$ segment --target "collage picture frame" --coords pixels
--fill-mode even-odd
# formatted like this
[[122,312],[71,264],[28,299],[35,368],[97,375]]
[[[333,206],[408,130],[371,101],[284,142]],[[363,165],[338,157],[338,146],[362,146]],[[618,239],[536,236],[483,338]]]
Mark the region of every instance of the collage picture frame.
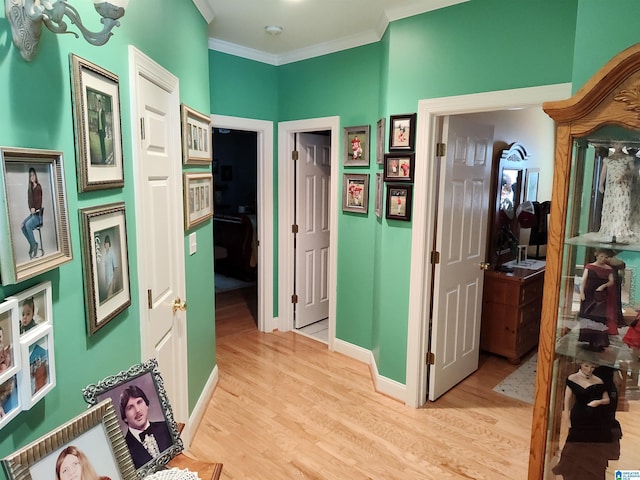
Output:
[[110,204],[85,208],[79,211],[81,229],[83,269],[85,294],[85,305],[88,335],[92,335],[131,305],[125,203],[120,202]]
[[116,412],[110,399],[101,402],[59,427],[6,457],[3,462],[9,480],[48,480],[56,477],[56,464],[60,460],[60,467],[71,461],[80,462],[84,468],[89,467],[97,472],[99,478],[108,478],[112,480],[136,480],[136,472],[118,424]]
[[54,337],[52,324],[48,324],[37,328],[21,336],[20,341],[22,356],[22,368],[19,376],[22,410],[29,410],[56,386]]
[[[145,362],[134,365],[129,369],[107,377],[84,388],[82,393],[85,401],[90,405],[95,405],[105,401],[110,401],[120,410],[121,414],[116,424],[125,441],[125,445],[131,456],[139,478],[143,478],[161,468],[182,451],[184,447],[179,432],[164,386],[164,382],[158,368],[157,359],[151,359]],[[136,403],[137,399],[142,399],[146,405],[144,417],[144,422],[149,421],[149,426],[152,430],[159,450],[159,455],[153,459],[129,429],[135,427],[140,418],[131,418],[126,414],[128,404]]]
[[70,60],[72,79],[72,98],[76,143],[76,167],[79,192],[120,187],[124,187],[124,178],[119,81],[118,75],[74,54],[70,54]]
[[415,158],[415,153],[401,153],[397,154],[386,154],[384,157],[384,181],[403,182],[414,182]]
[[183,173],[183,191],[184,197],[183,201],[184,207],[184,224],[185,230],[189,230],[195,226],[205,222],[213,217],[214,212],[213,193],[213,177],[212,173],[201,172],[197,173]]
[[22,359],[19,340],[19,324],[18,303],[16,299],[11,297],[0,303],[0,430],[22,410],[18,385],[18,375],[20,371]]
[[368,167],[370,163],[370,125],[363,125],[361,126],[353,126],[344,128],[343,142],[344,146],[343,159],[343,165],[346,167]]
[[211,165],[213,160],[212,137],[212,122],[209,116],[199,112],[185,104],[181,104],[182,153],[184,165]]
[[0,212],[0,228],[7,236],[0,244],[0,276],[3,285],[15,284],[48,271],[72,260],[72,252],[68,219],[62,151],[1,147],[0,154],[3,174],[0,179],[0,197],[7,207]]

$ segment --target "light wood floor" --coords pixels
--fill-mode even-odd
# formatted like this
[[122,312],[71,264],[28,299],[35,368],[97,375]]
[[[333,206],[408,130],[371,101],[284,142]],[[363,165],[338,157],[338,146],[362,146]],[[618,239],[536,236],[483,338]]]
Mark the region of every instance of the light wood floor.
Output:
[[374,391],[368,366],[340,354],[329,352],[324,344],[291,332],[258,333],[252,313],[255,306],[247,307],[241,290],[216,296],[217,360],[220,380],[190,449],[198,457],[224,463],[221,479],[326,479],[345,480],[368,479],[436,480],[449,479],[501,480],[526,479],[527,472],[532,406],[491,391],[493,387],[516,367],[497,357],[483,355],[478,371],[439,400],[420,409],[413,409]]

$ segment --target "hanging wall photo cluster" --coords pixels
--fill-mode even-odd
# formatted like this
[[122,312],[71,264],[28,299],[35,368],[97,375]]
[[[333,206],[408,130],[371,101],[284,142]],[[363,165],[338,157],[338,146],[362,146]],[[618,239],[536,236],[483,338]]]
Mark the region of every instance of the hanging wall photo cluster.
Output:
[[[414,180],[415,160],[415,137],[416,113],[411,114],[391,115],[389,121],[389,153],[385,154],[380,162],[383,166],[383,180],[387,182],[386,197],[386,219],[410,221],[411,217],[412,184]],[[381,197],[376,199],[376,205],[382,206],[382,200],[383,190],[382,185],[377,186],[376,195]],[[377,125],[384,125],[386,119],[381,119]],[[384,151],[384,138],[382,135],[381,146]],[[380,208],[380,219],[382,209]]]
[[[343,142],[344,146],[343,163],[344,167],[369,167],[370,159],[370,153],[369,149],[370,141],[370,125],[345,127]],[[358,213],[368,215],[369,174],[364,174],[344,173],[343,178],[342,205],[343,212]]]
[[55,387],[56,382],[54,353],[51,282],[44,282],[8,298],[0,304],[0,430],[23,410],[29,410],[40,400]]

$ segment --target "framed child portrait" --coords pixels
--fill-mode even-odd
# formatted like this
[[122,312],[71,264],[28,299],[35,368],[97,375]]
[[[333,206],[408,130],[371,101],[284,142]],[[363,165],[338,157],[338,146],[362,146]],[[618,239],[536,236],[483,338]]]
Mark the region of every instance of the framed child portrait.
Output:
[[69,54],[73,81],[72,96],[76,143],[76,164],[79,192],[119,187],[124,186],[119,80],[117,75],[74,54]]
[[22,336],[20,340],[22,356],[22,368],[18,376],[20,383],[20,397],[23,410],[28,410],[40,400],[55,387],[56,383],[53,330],[53,326],[49,324],[41,328],[35,329],[29,333]]
[[156,360],[152,359],[145,362],[134,365],[127,370],[108,377],[83,389],[83,397],[88,404],[93,405],[106,400],[111,400],[121,415],[117,423],[125,439],[125,443],[132,457],[134,464],[140,479],[165,465],[183,449],[183,445],[164,386],[164,382],[160,374]]
[[387,184],[386,213],[386,218],[390,219],[406,221],[410,221],[411,217],[412,189],[412,185],[394,184]]
[[414,170],[415,154],[411,153],[405,154],[386,154],[384,158],[384,181],[396,181],[413,182],[414,176]]
[[21,362],[19,336],[19,324],[18,303],[15,298],[9,297],[0,304],[0,385],[13,377],[21,369]]
[[345,167],[356,166],[369,166],[370,125],[364,125],[362,126],[345,127],[343,140],[344,144],[344,159],[343,164]]
[[411,114],[395,115],[390,116],[389,143],[389,151],[413,151],[415,146],[416,113]]
[[17,380],[17,376],[15,375],[5,380],[0,382],[0,430],[6,425],[22,411]]
[[72,254],[68,220],[62,153],[57,151],[1,147],[0,154],[3,175],[0,176],[0,201],[4,203],[5,208],[0,209],[0,229],[4,236],[0,244],[0,274],[3,285],[14,284],[43,273],[72,260]]
[[116,203],[82,209],[79,213],[84,247],[82,251],[85,294],[85,306],[87,317],[87,328],[90,336],[131,305],[125,207],[124,201]]
[[53,478],[62,478],[61,470],[75,466],[79,467],[84,472],[91,472],[90,478],[117,480],[136,480],[136,473],[131,458],[125,446],[124,439],[118,426],[116,413],[109,399],[84,412],[63,425],[34,441],[2,460],[9,480],[49,480]]
[[369,174],[344,174],[343,179],[343,195],[342,210],[346,212],[361,213],[366,215],[368,211]]
[[42,325],[52,325],[52,297],[51,282],[47,281],[23,291],[13,296],[18,302],[19,320],[19,328],[21,336],[36,329]]

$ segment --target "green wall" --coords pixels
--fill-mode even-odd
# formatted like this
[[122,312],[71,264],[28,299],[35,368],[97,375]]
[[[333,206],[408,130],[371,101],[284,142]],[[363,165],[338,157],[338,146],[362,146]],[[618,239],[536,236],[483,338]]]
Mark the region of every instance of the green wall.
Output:
[[[4,40],[0,58],[0,103],[4,108],[0,120],[0,145],[60,150],[64,157],[65,179],[73,258],[72,262],[20,284],[0,287],[0,298],[17,293],[42,281],[51,280],[53,289],[53,314],[57,383],[55,388],[29,411],[21,413],[0,431],[0,458],[78,415],[86,408],[80,390],[89,384],[141,361],[138,285],[134,202],[128,59],[128,44],[133,45],[180,79],[181,101],[203,112],[209,112],[209,74],[206,23],[191,0],[136,0],[131,2],[121,25],[104,47],[95,47],[70,35],[55,35],[44,29],[38,54],[30,64],[24,61],[12,44],[10,28],[3,9],[0,15],[0,32]],[[121,102],[125,188],[79,194],[77,190],[69,60],[70,52],[97,64],[119,76]],[[123,200],[127,209],[127,230],[132,302],[130,307],[91,337],[86,334],[78,209]],[[211,225],[197,229],[199,249],[195,256],[185,254],[188,309],[187,331],[189,370],[189,407],[191,411],[215,365],[215,336],[213,312],[213,245]],[[74,1],[88,28],[98,30],[101,25],[91,2]]]

